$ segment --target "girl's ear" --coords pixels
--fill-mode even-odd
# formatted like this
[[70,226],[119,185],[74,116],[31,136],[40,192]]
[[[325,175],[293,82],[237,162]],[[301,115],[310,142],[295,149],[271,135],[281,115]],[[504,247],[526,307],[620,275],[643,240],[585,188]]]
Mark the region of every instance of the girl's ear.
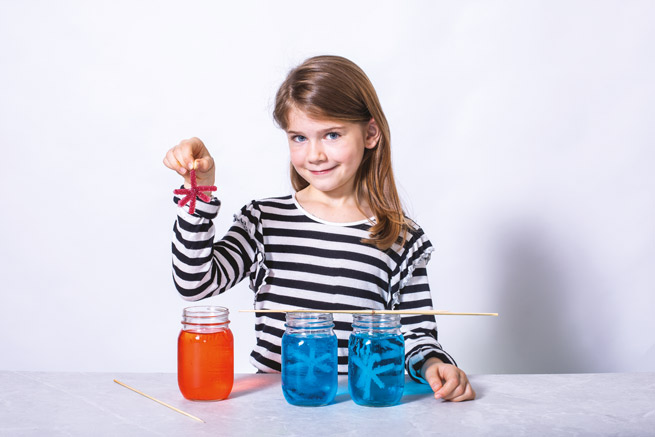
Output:
[[370,118],[372,119],[368,122],[366,134],[365,148],[372,149],[376,147],[379,141],[381,134],[381,132],[374,118]]

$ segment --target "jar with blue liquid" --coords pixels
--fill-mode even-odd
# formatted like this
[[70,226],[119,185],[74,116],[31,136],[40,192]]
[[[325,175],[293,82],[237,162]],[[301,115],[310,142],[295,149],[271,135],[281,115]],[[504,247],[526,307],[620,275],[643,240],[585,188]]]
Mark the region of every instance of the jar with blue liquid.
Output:
[[349,339],[349,346],[348,385],[350,394],[354,402],[360,405],[371,406],[390,406],[399,402],[403,394],[405,377],[404,366],[404,358],[405,352],[403,335],[400,330],[400,315],[394,314],[353,314],[353,330]]
[[333,401],[336,395],[338,382],[337,351],[337,338],[333,330],[334,325],[332,313],[286,313],[286,329],[282,339],[282,352],[281,374],[283,395],[289,404],[303,406],[319,406],[326,405]]

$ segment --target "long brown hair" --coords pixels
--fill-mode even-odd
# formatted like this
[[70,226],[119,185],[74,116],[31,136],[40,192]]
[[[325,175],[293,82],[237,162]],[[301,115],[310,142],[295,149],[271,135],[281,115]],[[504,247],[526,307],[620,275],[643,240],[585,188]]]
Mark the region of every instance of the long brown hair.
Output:
[[[395,184],[391,163],[390,132],[388,124],[373,86],[366,74],[355,64],[346,58],[335,56],[317,56],[308,59],[290,72],[276,94],[275,108],[273,114],[275,122],[286,131],[288,127],[288,116],[291,109],[295,107],[315,118],[364,123],[374,119],[380,130],[380,139],[374,148],[365,150],[363,158],[355,177],[356,201],[360,211],[362,199],[366,201],[374,214],[376,221],[370,229],[370,239],[362,240],[383,250],[389,249],[398,240],[405,241],[407,225]],[[295,168],[291,164],[290,173],[292,186],[298,192],[310,184],[296,172]]]

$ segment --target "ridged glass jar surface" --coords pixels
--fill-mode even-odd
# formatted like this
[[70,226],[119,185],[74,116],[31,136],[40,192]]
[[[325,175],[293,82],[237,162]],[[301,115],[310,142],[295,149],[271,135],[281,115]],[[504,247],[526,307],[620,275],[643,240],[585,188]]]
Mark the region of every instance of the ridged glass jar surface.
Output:
[[232,390],[234,379],[234,345],[232,332],[229,328],[229,312],[227,308],[215,306],[196,306],[183,309],[183,327],[178,338],[178,384],[181,392],[186,399],[193,400],[221,400],[227,398]]
[[356,404],[370,406],[390,406],[399,402],[403,394],[405,377],[404,372],[404,339],[400,331],[400,316],[395,314],[354,314],[353,319],[353,330],[349,339],[349,352],[348,383],[350,395]]
[[338,381],[337,354],[337,338],[333,331],[334,324],[332,314],[328,313],[286,313],[286,329],[282,339],[282,390],[287,402],[293,405],[308,406],[319,406],[328,404],[333,401],[336,394]]

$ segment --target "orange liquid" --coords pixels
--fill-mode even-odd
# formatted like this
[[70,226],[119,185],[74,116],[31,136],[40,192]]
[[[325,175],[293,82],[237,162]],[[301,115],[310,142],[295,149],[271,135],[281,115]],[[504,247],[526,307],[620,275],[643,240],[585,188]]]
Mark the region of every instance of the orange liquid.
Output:
[[178,383],[180,390],[184,397],[190,400],[219,400],[227,398],[232,389],[234,379],[233,334],[228,328],[217,332],[207,332],[181,331],[178,340]]

